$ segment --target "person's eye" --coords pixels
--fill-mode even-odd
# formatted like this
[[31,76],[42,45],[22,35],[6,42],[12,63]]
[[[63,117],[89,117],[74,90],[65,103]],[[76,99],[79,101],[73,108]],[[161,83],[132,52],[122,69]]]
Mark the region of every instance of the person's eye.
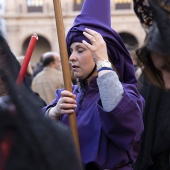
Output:
[[78,53],[81,53],[85,50],[81,48],[79,50],[78,48]]

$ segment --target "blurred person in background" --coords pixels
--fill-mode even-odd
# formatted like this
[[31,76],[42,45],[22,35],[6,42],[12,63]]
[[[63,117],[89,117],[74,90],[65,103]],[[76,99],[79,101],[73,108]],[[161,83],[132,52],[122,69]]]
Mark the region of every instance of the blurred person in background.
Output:
[[33,70],[33,77],[34,77],[40,72],[43,70],[43,66],[42,59],[43,55],[41,55],[40,58],[39,62],[38,62]]
[[165,1],[138,0],[134,0],[134,8],[138,18],[140,19],[140,21],[146,32],[146,36],[145,41],[143,46],[137,50],[138,58],[142,69],[142,73],[138,80],[138,88],[141,94],[145,99],[146,103],[145,108],[143,115],[144,127],[144,131],[142,135],[141,146],[138,158],[134,166],[135,170],[170,170],[170,122],[170,106],[169,102],[170,98],[170,47],[169,49],[170,41],[170,21],[169,14],[170,10],[169,6],[170,2],[169,0]]
[[43,66],[43,70],[36,75],[33,79],[32,83],[32,87],[33,91],[37,92],[45,101],[48,104],[52,102],[55,98],[55,91],[60,88],[62,88],[64,87],[63,76],[61,69],[61,62],[59,54],[55,52],[47,52],[43,54],[42,59]]

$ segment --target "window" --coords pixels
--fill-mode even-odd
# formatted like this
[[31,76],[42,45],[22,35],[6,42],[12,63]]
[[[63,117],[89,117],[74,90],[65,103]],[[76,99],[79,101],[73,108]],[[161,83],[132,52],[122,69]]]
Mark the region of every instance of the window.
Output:
[[115,0],[115,9],[131,9],[131,0]]
[[42,12],[43,10],[43,0],[27,0],[27,4],[28,12]]
[[84,0],[74,0],[73,9],[75,11],[79,11],[83,8],[82,7]]

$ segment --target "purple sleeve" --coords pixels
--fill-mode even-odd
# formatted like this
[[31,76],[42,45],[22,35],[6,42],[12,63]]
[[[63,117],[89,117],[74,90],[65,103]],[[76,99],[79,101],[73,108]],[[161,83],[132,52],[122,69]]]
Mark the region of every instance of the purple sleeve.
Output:
[[141,96],[134,85],[123,85],[125,93],[123,95],[121,100],[118,104],[113,110],[109,112],[105,112],[98,102],[99,106],[99,111],[102,127],[103,130],[112,142],[114,142],[117,147],[124,149],[129,150],[129,151],[134,149],[136,143],[139,143],[140,139],[142,133],[144,128],[143,125],[142,115],[144,107],[144,100]]
[[51,107],[55,106],[57,103],[61,95],[61,91],[63,90],[57,90],[55,94],[55,100],[50,104],[42,108],[43,113],[45,114],[46,111]]

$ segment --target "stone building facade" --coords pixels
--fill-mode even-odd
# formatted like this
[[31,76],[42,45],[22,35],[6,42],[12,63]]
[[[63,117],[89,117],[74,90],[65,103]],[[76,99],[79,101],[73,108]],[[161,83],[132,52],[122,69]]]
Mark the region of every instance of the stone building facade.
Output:
[[[5,36],[13,52],[16,56],[20,56],[25,54],[30,38],[33,33],[37,33],[39,38],[35,47],[31,60],[32,64],[35,64],[39,61],[41,54],[47,51],[59,51],[58,38],[57,36],[56,23],[54,15],[54,10],[53,1],[45,0],[6,0],[6,5],[4,17],[6,25],[6,32]],[[140,24],[133,10],[133,4],[132,0],[111,0],[111,9],[112,13],[111,16],[112,18],[111,23],[113,28],[120,34],[128,49],[133,55],[133,52],[137,47],[142,45],[145,35],[145,33]],[[61,0],[63,19],[65,30],[65,34],[71,26],[76,15],[80,12],[83,0]]]

